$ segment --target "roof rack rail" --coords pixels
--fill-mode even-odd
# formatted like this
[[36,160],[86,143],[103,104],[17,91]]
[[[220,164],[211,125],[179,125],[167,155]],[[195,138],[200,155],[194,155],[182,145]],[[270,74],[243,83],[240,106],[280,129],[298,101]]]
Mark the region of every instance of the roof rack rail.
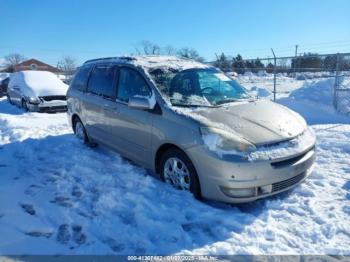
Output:
[[135,58],[130,56],[121,56],[119,57],[112,57],[98,58],[85,61],[84,64],[86,63],[98,61],[110,60],[117,59],[130,61],[135,60]]

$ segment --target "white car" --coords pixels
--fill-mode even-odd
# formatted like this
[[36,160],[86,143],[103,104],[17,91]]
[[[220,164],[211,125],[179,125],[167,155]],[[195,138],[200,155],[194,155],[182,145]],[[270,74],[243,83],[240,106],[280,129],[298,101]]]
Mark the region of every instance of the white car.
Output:
[[11,74],[7,95],[8,100],[11,104],[15,104],[23,108],[28,111],[47,112],[63,112],[67,111],[67,107],[66,94],[69,86],[65,84],[54,74],[46,71],[21,71]]

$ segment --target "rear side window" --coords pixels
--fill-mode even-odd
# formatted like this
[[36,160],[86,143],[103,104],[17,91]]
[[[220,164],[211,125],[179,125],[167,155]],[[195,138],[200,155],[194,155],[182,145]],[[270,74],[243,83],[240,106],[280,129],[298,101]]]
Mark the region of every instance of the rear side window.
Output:
[[113,98],[114,90],[114,89],[115,67],[109,66],[96,66],[92,72],[89,80],[88,87],[88,91],[94,94],[100,95],[109,98]]
[[71,88],[74,89],[82,91],[85,91],[88,79],[91,66],[82,66],[75,76],[71,84]]
[[119,74],[119,81],[117,97],[120,101],[128,102],[130,97],[131,98],[135,96],[142,96],[149,97],[151,96],[151,92],[145,80],[137,71],[127,68],[121,68]]

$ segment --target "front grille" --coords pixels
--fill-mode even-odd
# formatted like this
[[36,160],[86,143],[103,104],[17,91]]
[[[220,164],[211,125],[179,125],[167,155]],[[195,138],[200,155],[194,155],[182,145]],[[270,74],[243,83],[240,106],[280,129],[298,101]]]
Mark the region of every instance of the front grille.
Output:
[[273,183],[272,186],[272,192],[276,192],[292,186],[298,183],[303,180],[306,176],[307,172],[304,172],[300,174],[289,179],[279,182]]
[[40,107],[40,112],[66,112],[67,110],[67,106],[54,106],[50,107]]
[[49,101],[58,100],[66,101],[66,96],[62,95],[58,96],[44,96],[40,97],[45,101]]
[[307,154],[311,151],[315,149],[313,146],[311,149],[304,153],[298,156],[290,158],[280,161],[278,161],[271,163],[271,166],[274,168],[282,168],[286,166],[290,166],[297,162],[301,159]]

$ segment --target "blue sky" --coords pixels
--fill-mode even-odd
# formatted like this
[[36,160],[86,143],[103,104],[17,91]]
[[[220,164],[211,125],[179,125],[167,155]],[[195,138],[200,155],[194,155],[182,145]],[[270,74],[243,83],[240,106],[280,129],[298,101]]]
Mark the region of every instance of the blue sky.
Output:
[[299,52],[309,51],[323,53],[350,52],[350,0],[286,0],[282,1],[272,0],[161,0],[90,0],[86,1],[80,0],[11,0],[0,0],[0,57],[12,52],[20,52],[28,58],[34,57],[55,65],[65,54],[76,58],[79,63],[91,58],[130,54],[141,41],[148,40],[156,43],[161,46],[170,45],[179,48],[186,46],[194,48],[208,60],[214,59],[216,53],[224,52],[231,55],[241,54],[246,58],[264,57],[271,56],[270,47],[274,48],[277,56],[294,55],[294,44],[299,44]]

